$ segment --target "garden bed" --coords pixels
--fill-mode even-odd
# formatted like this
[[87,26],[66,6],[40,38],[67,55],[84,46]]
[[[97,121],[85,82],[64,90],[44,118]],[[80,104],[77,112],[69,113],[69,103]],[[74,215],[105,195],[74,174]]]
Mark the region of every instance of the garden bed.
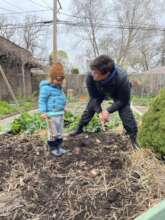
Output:
[[20,135],[13,136],[9,135],[0,137],[0,199],[0,219],[7,220],[25,220],[29,219],[36,220],[44,220],[48,219],[63,220],[82,220],[86,219],[93,220],[132,220],[142,212],[160,200],[165,196],[165,191],[164,186],[165,182],[164,175],[164,168],[151,152],[146,150],[141,150],[133,152],[128,137],[107,132],[109,133],[83,134],[76,138],[67,137],[64,143],[66,148],[70,150],[70,154],[59,158],[54,158],[49,154],[45,143],[41,141],[39,137]]

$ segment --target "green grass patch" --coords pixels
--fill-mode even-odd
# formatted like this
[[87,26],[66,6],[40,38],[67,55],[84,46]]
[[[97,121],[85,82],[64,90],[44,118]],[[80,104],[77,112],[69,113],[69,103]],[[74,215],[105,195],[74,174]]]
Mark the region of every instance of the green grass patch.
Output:
[[0,101],[0,117],[4,116],[16,111],[16,107],[12,105],[5,101]]
[[132,96],[132,101],[134,105],[144,106],[148,107],[152,102],[154,98],[154,96]]
[[16,113],[24,112],[29,111],[33,109],[37,106],[36,102],[28,101],[21,101],[19,105],[9,103],[5,101],[0,101],[0,118],[2,118],[9,115]]

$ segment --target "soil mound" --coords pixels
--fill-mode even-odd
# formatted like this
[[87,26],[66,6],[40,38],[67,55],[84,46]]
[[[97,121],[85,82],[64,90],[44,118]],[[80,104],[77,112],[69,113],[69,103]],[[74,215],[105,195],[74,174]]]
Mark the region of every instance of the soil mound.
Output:
[[60,158],[54,158],[48,152],[44,143],[38,137],[28,137],[23,135],[15,136],[0,136],[0,219],[7,220],[54,220],[129,220],[133,219],[140,213],[145,210],[153,203],[161,199],[164,192],[157,188],[160,185],[154,182],[152,173],[148,173],[146,163],[148,161],[147,165],[154,161],[158,162],[150,152],[146,153],[145,158],[140,155],[138,160],[136,156],[144,153],[133,153],[129,141],[127,137],[111,133],[100,133],[96,134],[84,134],[74,138],[68,137],[64,142],[66,148],[70,150],[70,153]]

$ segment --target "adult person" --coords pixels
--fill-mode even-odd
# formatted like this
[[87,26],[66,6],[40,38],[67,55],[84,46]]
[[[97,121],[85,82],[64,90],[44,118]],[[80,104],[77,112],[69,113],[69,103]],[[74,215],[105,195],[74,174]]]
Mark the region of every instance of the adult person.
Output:
[[[83,131],[83,127],[89,123],[93,117],[95,113],[99,113],[99,116],[103,123],[108,122],[110,118],[112,113],[118,111],[120,118],[125,129],[127,133],[130,137],[133,147],[135,148],[139,147],[136,141],[137,133],[137,124],[134,116],[130,106],[131,98],[131,85],[128,78],[127,72],[123,68],[116,64],[114,62],[112,58],[106,55],[100,55],[91,62],[90,66],[91,72],[87,76],[86,82],[89,95],[90,98],[86,108],[81,117],[79,124],[77,128],[71,135],[74,136],[81,134]],[[113,104],[105,110],[102,110],[101,103],[105,100],[112,98]]]

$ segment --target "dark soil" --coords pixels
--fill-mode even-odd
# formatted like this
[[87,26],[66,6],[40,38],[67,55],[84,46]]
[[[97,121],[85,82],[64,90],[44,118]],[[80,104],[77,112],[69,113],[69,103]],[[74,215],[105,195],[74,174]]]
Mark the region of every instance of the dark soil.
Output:
[[[38,138],[34,137],[18,136],[4,136],[0,137],[0,193],[19,192],[19,200],[16,194],[17,200],[17,205],[15,205],[16,199],[7,201],[5,205],[6,209],[1,210],[1,203],[5,201],[0,201],[0,220],[54,220],[129,220],[133,219],[142,211],[148,208],[150,201],[145,188],[141,183],[141,177],[137,171],[131,169],[131,165],[130,154],[132,150],[127,137],[110,133],[100,134],[84,134],[76,138],[67,138],[64,142],[66,148],[70,150],[70,153],[60,158],[55,158],[48,153],[46,145]],[[9,203],[11,208],[7,208]]]

